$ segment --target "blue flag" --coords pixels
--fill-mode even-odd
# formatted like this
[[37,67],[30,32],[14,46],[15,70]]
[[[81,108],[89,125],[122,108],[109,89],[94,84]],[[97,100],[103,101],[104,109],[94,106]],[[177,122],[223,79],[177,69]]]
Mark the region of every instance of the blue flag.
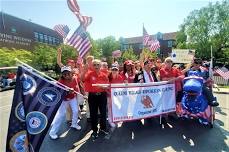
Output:
[[18,68],[16,82],[16,87],[14,93],[13,101],[11,111],[8,130],[6,150],[8,152],[16,152],[14,151],[23,152],[28,152],[39,151],[40,147],[56,113],[58,109],[61,104],[63,97],[66,93],[65,89],[54,82],[46,79],[38,74],[27,68],[23,66],[19,66]]

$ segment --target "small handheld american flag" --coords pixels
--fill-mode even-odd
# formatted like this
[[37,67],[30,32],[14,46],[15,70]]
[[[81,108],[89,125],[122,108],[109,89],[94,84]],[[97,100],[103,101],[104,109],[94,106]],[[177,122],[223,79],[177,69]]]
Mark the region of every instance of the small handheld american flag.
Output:
[[145,28],[144,27],[143,25],[143,45],[149,48],[152,52],[158,49],[159,47],[160,49],[160,42],[156,39],[157,40],[153,40],[147,32]]
[[68,40],[67,43],[68,45],[72,46],[78,50],[79,54],[79,55],[82,59],[88,52],[92,46],[92,45],[89,38],[83,25],[80,25]]
[[54,30],[59,34],[65,39],[70,30],[68,26],[67,25],[59,24],[54,26]]

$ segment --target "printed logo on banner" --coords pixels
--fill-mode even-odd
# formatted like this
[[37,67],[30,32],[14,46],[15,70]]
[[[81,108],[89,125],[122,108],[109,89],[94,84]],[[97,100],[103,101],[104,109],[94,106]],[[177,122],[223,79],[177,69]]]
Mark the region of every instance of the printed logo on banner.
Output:
[[22,84],[23,88],[23,94],[25,95],[34,93],[36,89],[37,85],[35,79],[30,76],[26,74],[23,74],[21,77]]
[[144,96],[143,95],[141,102],[144,106],[144,108],[150,108],[154,107],[154,105],[151,99],[148,95]]
[[40,103],[46,106],[51,106],[55,105],[60,101],[61,97],[61,95],[59,91],[54,88],[50,87],[45,87],[47,88],[44,88],[39,91],[37,97],[38,95],[38,99]]
[[34,152],[33,148],[31,144],[28,144],[28,140],[26,135],[26,131],[21,131],[17,133],[10,139],[10,148],[12,151],[13,152]]
[[47,124],[48,121],[46,116],[42,113],[37,111],[33,111],[33,112],[28,113],[26,117],[26,121],[27,127],[29,133],[35,135],[33,134],[38,134],[40,133],[46,128]]
[[25,116],[24,107],[22,102],[21,102],[16,106],[15,110],[15,114],[16,116],[19,120],[24,122],[25,120]]

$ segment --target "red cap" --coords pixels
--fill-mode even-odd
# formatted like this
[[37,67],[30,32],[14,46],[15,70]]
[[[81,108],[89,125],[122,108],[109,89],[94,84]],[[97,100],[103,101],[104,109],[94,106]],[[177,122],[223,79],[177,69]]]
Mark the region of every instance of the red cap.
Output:
[[127,60],[123,63],[126,65],[134,65],[132,60]]

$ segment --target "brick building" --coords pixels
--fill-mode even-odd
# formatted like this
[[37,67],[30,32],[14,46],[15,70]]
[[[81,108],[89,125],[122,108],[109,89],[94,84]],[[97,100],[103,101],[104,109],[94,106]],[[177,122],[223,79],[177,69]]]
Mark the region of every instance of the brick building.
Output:
[[0,48],[3,47],[21,49],[33,50],[36,43],[42,43],[50,45],[58,45],[63,42],[62,38],[58,33],[53,30],[48,28],[41,25],[36,24],[29,21],[24,20],[10,15],[2,12],[0,12]]
[[[172,51],[172,47],[175,46],[176,32],[166,33],[160,33],[160,32],[154,35],[151,35],[152,40],[153,39],[157,39],[159,41],[160,45],[160,49],[157,50],[159,57],[161,57],[163,58],[168,56]],[[134,51],[136,54],[140,54],[143,48],[143,36],[138,36],[140,37],[123,38],[120,39],[121,49],[123,51],[124,51],[132,47]]]

